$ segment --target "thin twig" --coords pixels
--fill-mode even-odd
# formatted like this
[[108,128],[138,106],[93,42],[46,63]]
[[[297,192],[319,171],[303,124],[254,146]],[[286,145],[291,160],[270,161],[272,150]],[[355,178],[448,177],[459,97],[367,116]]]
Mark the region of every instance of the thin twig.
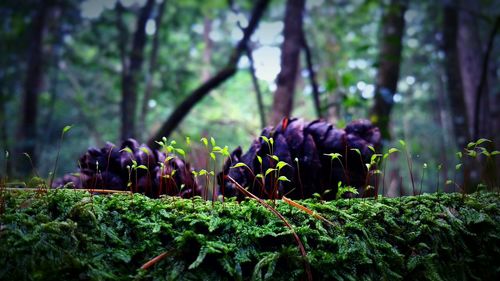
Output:
[[[63,190],[80,191],[96,193],[115,194],[130,194],[133,192],[127,191],[118,190],[104,189],[81,189],[63,188],[52,189],[54,190]],[[5,188],[5,190],[10,191],[39,191],[39,189],[35,188]]]
[[274,208],[272,207],[264,201],[245,189],[236,181],[232,177],[228,176],[227,177],[236,187],[236,188],[246,196],[258,201],[260,204],[268,209],[282,221],[285,225],[287,227],[291,230],[293,236],[299,248],[301,254],[304,260],[304,265],[308,280],[313,280],[311,271],[310,266],[307,260],[307,254],[303,245],[300,239],[287,219],[282,215]]
[[155,264],[171,254],[173,252],[171,251],[168,251],[164,252],[150,260],[141,266],[140,269],[141,269],[145,270],[149,268]]

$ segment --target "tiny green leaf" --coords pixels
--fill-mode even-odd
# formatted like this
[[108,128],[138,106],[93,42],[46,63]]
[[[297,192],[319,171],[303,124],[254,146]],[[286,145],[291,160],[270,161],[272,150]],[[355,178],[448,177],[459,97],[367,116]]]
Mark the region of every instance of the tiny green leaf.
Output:
[[327,153],[329,154],[325,154],[323,155],[331,157],[332,161],[333,159],[337,159],[342,156],[340,153]]
[[260,174],[255,175],[255,178],[263,178],[263,175],[259,173]]
[[476,145],[479,145],[485,142],[492,142],[491,140],[483,138],[480,139],[476,141]]
[[216,160],[216,156],[212,151],[210,154],[210,157],[214,160]]
[[276,161],[280,161],[279,160],[278,156],[274,155],[269,155],[269,157],[270,157]]
[[212,147],[217,145],[216,144],[216,143],[214,138],[212,137],[211,136],[210,140]]
[[261,139],[265,141],[267,143],[269,143],[269,139],[265,136],[261,136]]
[[191,140],[189,136],[186,136],[185,141],[186,139],[186,143],[189,147],[191,143]]
[[491,152],[491,156],[499,155],[500,153],[500,151],[494,150],[496,151]]
[[359,155],[360,157],[361,155],[361,154],[360,150],[356,148],[353,148],[349,150],[354,151]]
[[145,153],[145,154],[150,155],[150,151],[145,147],[140,147],[140,150]]
[[74,125],[68,125],[64,127],[62,131],[63,134],[69,131],[73,126]]
[[207,174],[208,172],[204,169],[202,169],[199,171],[199,175],[202,176]]
[[136,169],[141,169],[148,170],[148,168],[144,165],[140,165],[136,167],[138,168]]
[[291,166],[289,164],[283,161],[279,161],[276,165],[276,168],[277,166],[278,170],[281,170],[283,167],[289,165],[287,166]]
[[261,166],[262,164],[262,157],[261,157],[258,155],[256,156],[258,161],[260,164]]
[[290,182],[290,180],[285,176],[280,176],[279,178],[278,176],[278,181],[285,181]]
[[474,159],[477,155],[477,152],[474,150],[467,150],[467,155],[473,157]]
[[366,146],[374,153],[375,153],[375,148],[371,145]]
[[456,165],[455,168],[457,170],[458,170],[462,167],[462,163],[460,163]]
[[274,168],[268,168],[265,173],[265,177],[266,176],[270,173],[274,171],[276,171],[276,169]]
[[404,147],[406,147],[406,144],[404,140],[399,140],[399,143]]
[[388,151],[389,154],[395,153],[401,151],[399,149],[395,148],[390,148]]
[[249,168],[248,167],[245,163],[239,162],[240,163],[236,163],[234,166],[230,167],[231,169],[234,168],[245,167]]
[[205,145],[203,146],[208,147],[208,142],[207,138],[204,137],[199,140]]
[[133,153],[131,149],[128,147],[124,147],[126,148],[121,149],[120,152],[125,152],[133,154],[131,153]]
[[453,181],[451,180],[447,180],[445,184],[448,185],[453,184]]
[[175,150],[179,155],[184,156],[185,156],[185,151],[184,150],[180,148],[176,148]]

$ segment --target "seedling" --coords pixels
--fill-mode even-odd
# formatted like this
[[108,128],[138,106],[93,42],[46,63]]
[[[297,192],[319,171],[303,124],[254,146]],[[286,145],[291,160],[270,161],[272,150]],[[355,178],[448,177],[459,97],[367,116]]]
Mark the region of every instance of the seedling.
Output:
[[342,196],[344,194],[348,192],[358,195],[359,193],[356,188],[355,188],[351,186],[344,186],[340,180],[337,185],[338,185],[338,190],[336,195],[336,199],[340,199]]
[[296,158],[293,160],[296,162],[297,170],[297,176],[299,183],[300,190],[301,194],[301,198],[304,199],[303,185],[302,182],[300,171],[300,165],[299,160],[300,159]]
[[394,153],[401,152],[396,148],[390,148],[387,153],[384,153],[382,160],[384,164],[383,163],[382,180],[382,195],[384,195],[385,189],[385,183],[386,167],[388,159],[389,156]]
[[57,151],[56,158],[53,170],[50,179],[48,187],[52,187],[52,185],[57,168],[62,143],[65,133],[69,131],[72,127],[72,125],[68,125],[70,126],[65,126],[62,130],[60,138],[58,145],[58,149]]
[[411,157],[408,151],[405,141],[401,140],[399,140],[400,143],[405,152],[407,163],[411,180],[412,186],[413,195],[416,195],[415,185],[413,173],[412,168],[412,164]]
[[331,157],[330,158],[330,168],[329,181],[330,185],[332,180],[333,166],[333,162],[335,159],[339,162],[341,166],[347,182],[349,182],[347,172],[340,158],[343,156],[339,153],[329,153],[323,155]]
[[422,187],[425,174],[425,170],[427,169],[427,163],[424,163],[422,167],[422,174],[420,184],[419,196],[420,195],[422,194]]

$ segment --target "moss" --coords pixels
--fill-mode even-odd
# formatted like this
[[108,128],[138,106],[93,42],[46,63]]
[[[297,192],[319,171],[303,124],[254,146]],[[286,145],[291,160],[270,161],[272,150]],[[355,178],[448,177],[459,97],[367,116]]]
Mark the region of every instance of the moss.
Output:
[[[304,263],[289,229],[277,218],[255,201],[212,203],[199,199],[182,199],[170,197],[159,199],[150,199],[141,195],[126,195],[92,196],[81,191],[57,190],[41,195],[25,192],[5,192],[5,209],[0,221],[0,280],[21,280],[145,280],[304,280]],[[277,201],[276,209],[288,219],[304,244],[314,280],[496,280],[500,275],[500,196],[496,193],[476,193],[471,195],[447,194],[372,200],[355,199],[321,202],[314,199],[302,200],[301,204],[321,214],[334,224],[327,224],[281,201]],[[140,270],[141,265],[165,251],[168,256],[146,270]]]

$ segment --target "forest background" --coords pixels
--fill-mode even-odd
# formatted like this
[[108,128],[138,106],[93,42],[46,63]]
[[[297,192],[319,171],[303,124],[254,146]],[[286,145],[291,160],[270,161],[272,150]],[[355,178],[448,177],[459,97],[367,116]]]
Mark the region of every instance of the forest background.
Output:
[[[500,48],[498,42],[500,3],[494,0],[469,1],[341,0],[227,0],[202,1],[190,0],[85,0],[3,0],[0,4],[0,147],[5,153],[0,162],[0,174],[7,174],[12,178],[22,178],[33,173],[33,166],[40,175],[47,175],[52,168],[57,154],[62,127],[73,123],[62,144],[58,175],[76,170],[78,157],[90,146],[100,147],[107,141],[118,143],[129,136],[150,144],[162,136],[177,140],[181,148],[187,135],[193,140],[189,159],[196,169],[209,162],[199,138],[214,137],[218,144],[246,148],[264,126],[277,124],[283,116],[294,116],[311,120],[322,117],[342,129],[351,120],[365,118],[377,124],[382,131],[384,149],[399,147],[399,139],[405,140],[411,155],[415,177],[424,181],[424,191],[433,191],[436,178],[460,180],[479,178],[482,171],[469,162],[458,172],[456,153],[480,137],[492,140],[491,148],[500,148]],[[387,175],[388,195],[396,195],[401,186],[409,190],[407,163],[403,156],[394,154]],[[428,168],[430,176],[422,177]]]

